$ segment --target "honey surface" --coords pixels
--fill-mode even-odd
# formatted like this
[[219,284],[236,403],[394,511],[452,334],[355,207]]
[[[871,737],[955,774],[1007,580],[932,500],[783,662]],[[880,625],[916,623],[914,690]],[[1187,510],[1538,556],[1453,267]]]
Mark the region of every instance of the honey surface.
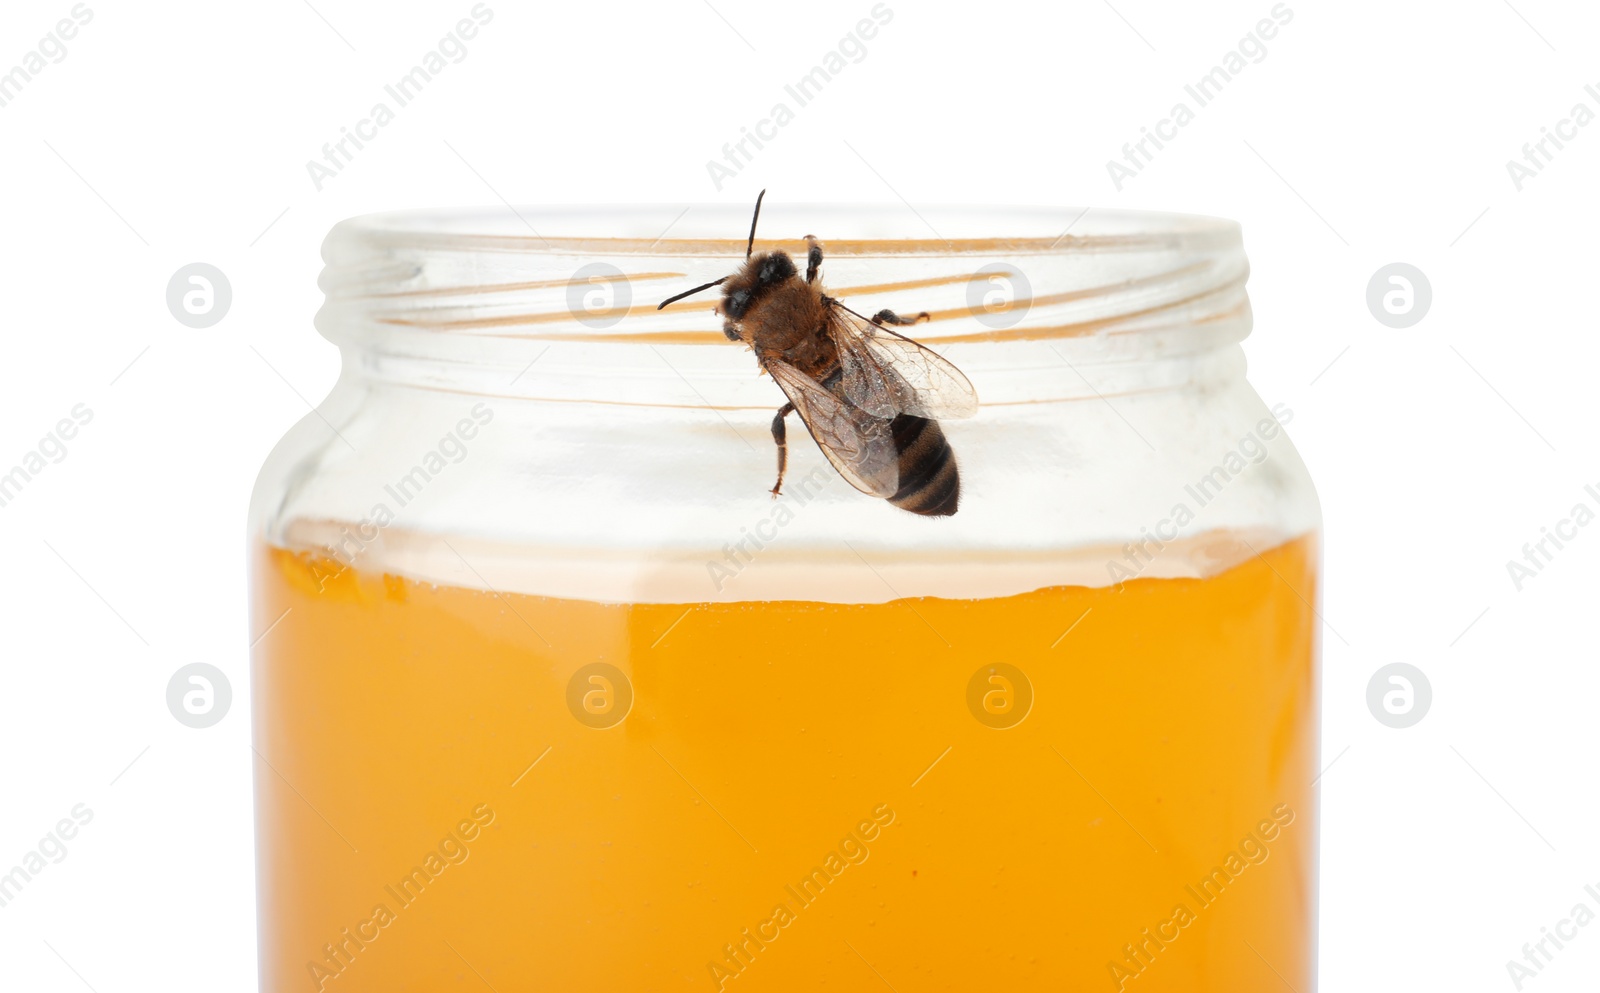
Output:
[[862,606],[800,602],[614,605],[433,586],[266,547],[256,554],[256,630],[278,621],[256,647],[253,672],[263,991],[430,991],[942,991],[1127,990],[1219,993],[1314,988],[1316,706],[1314,661],[1315,539],[1307,536],[1206,579],[1137,579],[1109,588],[1060,587],[988,600],[909,599]]

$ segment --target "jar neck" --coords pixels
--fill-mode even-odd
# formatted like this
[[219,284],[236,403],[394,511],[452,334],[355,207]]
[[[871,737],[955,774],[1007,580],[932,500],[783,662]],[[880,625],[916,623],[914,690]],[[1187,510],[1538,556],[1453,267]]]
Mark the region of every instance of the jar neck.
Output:
[[[727,274],[743,259],[744,240],[718,237],[749,225],[741,210],[695,207],[663,222],[648,208],[584,211],[540,209],[382,215],[343,222],[326,240],[319,330],[345,352],[346,378],[485,396],[672,407],[766,408],[777,392],[757,375],[748,349],[723,337],[715,290],[657,309],[660,300]],[[1020,404],[1164,390],[1243,371],[1235,345],[1249,333],[1248,269],[1236,225],[1211,219],[1119,213],[1010,209],[925,209],[898,219],[891,210],[792,207],[765,212],[755,251],[781,249],[803,260],[806,243],[779,235],[795,230],[839,231],[824,243],[822,281],[827,293],[859,312],[929,313],[910,333],[963,368],[987,404]],[[883,239],[875,231],[937,229],[939,238]],[[659,221],[673,237],[645,237]]]

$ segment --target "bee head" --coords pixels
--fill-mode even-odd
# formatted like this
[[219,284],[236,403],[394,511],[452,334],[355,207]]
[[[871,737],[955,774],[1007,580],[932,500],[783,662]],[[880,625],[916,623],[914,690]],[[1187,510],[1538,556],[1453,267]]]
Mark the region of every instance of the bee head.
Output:
[[769,290],[797,275],[797,270],[791,258],[784,251],[773,251],[753,255],[725,285],[721,309],[722,314],[731,321],[741,321],[754,302]]

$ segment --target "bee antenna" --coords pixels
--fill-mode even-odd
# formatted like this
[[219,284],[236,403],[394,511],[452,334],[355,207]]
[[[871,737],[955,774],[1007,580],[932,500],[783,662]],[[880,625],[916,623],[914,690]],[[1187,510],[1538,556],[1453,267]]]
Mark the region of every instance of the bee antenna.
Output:
[[657,309],[660,310],[669,304],[702,291],[709,288],[714,287],[726,281],[729,277],[726,276],[719,279],[680,293],[663,301],[659,304]]
[[754,211],[747,248],[746,256],[747,260],[750,258],[753,248],[753,243],[760,211],[762,200],[766,192],[764,188],[758,195]]

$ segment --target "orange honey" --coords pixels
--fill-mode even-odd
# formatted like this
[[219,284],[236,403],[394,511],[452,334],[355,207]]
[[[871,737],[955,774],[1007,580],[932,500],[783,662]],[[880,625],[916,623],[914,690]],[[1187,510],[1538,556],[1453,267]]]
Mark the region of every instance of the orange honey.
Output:
[[1203,579],[1137,579],[1106,588],[1058,587],[984,600],[919,598],[864,605],[812,602],[609,604],[437,586],[265,547],[256,555],[256,629],[278,622],[256,647],[253,672],[263,991],[642,993],[648,991],[1172,991],[1222,993],[1314,987],[1316,710],[1316,539],[1304,536]]

